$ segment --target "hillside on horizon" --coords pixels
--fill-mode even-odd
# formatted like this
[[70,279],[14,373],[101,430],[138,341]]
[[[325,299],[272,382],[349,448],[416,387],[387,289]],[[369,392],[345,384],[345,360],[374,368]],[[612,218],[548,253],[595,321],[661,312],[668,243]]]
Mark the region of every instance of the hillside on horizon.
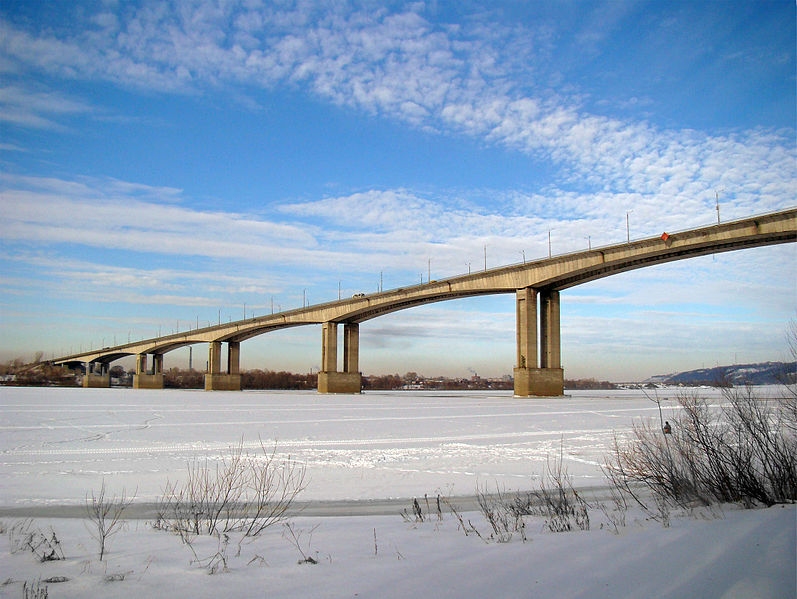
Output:
[[758,385],[793,383],[797,382],[797,362],[761,362],[763,363],[740,364],[729,365],[698,369],[676,373],[652,376],[644,382],[665,384],[700,385],[731,385],[736,386],[749,384]]

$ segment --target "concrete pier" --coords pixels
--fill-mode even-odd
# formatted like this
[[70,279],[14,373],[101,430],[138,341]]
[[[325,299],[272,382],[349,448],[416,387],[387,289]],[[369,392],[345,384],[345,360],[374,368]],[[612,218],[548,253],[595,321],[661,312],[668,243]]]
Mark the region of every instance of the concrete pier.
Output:
[[105,388],[110,387],[110,378],[108,374],[87,373],[83,378],[83,388]]
[[222,371],[221,362],[222,341],[213,341],[209,343],[208,373],[205,374],[204,387],[206,391],[241,391],[240,358],[240,342],[236,341],[231,341],[227,342],[227,357],[226,372]]
[[133,379],[133,388],[138,389],[164,389],[163,366],[163,354],[153,354],[152,359],[152,371],[147,370],[147,354],[138,354],[136,357],[136,370]]
[[84,388],[101,388],[110,387],[110,380],[108,364],[100,362],[88,362],[84,364],[85,368],[85,373],[82,384]]
[[362,379],[359,370],[359,323],[344,323],[343,340],[343,373],[337,370],[337,322],[327,322],[322,325],[322,370],[318,374],[318,393],[337,393],[360,394],[362,385]]
[[[516,313],[517,365],[514,369],[514,394],[519,397],[540,396],[562,396],[564,392],[564,376],[561,364],[560,317],[560,301],[559,292],[554,290],[538,290],[528,287],[516,291]],[[539,304],[540,324],[539,339],[537,334],[538,300]]]

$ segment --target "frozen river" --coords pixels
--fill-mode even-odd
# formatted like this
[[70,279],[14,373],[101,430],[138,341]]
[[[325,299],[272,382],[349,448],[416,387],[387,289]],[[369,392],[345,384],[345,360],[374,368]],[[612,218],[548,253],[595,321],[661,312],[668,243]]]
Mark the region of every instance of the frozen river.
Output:
[[[155,502],[168,481],[184,480],[187,463],[195,458],[216,460],[241,441],[247,451],[259,451],[260,440],[280,458],[289,457],[306,465],[309,483],[302,500],[377,500],[438,494],[458,496],[472,495],[478,485],[511,490],[535,488],[548,459],[560,454],[578,487],[604,484],[600,467],[615,435],[626,436],[634,419],[658,419],[658,407],[640,391],[580,391],[563,398],[514,398],[510,392],[371,392],[361,395],[320,395],[314,392],[215,392],[164,390],[25,388],[0,387],[0,508],[84,505],[86,496],[104,482],[110,493],[136,492],[136,502]],[[677,391],[659,391],[666,417],[674,408]],[[706,389],[700,392],[716,397],[718,391]]]

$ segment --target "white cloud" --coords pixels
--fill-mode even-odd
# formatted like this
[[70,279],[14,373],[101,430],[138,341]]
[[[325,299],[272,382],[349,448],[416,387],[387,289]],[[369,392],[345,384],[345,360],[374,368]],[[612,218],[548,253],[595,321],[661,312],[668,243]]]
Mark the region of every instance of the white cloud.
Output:
[[[482,268],[486,245],[489,267],[546,257],[549,250],[555,254],[622,242],[629,233],[633,240],[712,223],[716,217],[713,204],[682,202],[662,215],[660,204],[651,196],[607,193],[592,195],[565,193],[553,195],[504,194],[488,208],[475,206],[461,199],[438,196],[430,199],[410,190],[377,190],[307,202],[282,205],[275,214],[253,215],[193,210],[179,190],[104,179],[66,180],[5,175],[1,178],[4,218],[0,223],[0,236],[7,241],[50,248],[64,244],[128,251],[140,255],[169,256],[230,261],[234,265],[264,265],[270,278],[298,265],[325,277],[355,276],[387,269],[400,277],[415,279],[415,273],[433,271],[433,278],[443,278]],[[773,271],[779,265],[762,266],[763,272]],[[574,219],[566,215],[584,215]],[[199,263],[195,269],[208,267]]]
[[[172,92],[187,92],[230,82],[270,87],[293,82],[330,101],[410,123],[417,127],[461,133],[555,161],[561,170],[557,184],[563,189],[588,185],[595,191],[659,196],[661,213],[686,200],[709,203],[716,189],[726,190],[726,200],[741,212],[764,211],[793,203],[797,159],[792,132],[751,131],[717,135],[694,131],[660,130],[644,122],[625,122],[584,112],[577,101],[528,81],[528,72],[550,50],[539,50],[536,56],[525,50],[523,60],[511,57],[511,48],[533,46],[540,33],[527,29],[461,25],[456,28],[436,28],[413,8],[395,14],[381,9],[360,12],[302,4],[293,9],[252,7],[235,3],[173,7],[146,3],[141,8],[117,15],[97,14],[95,27],[60,35],[31,33],[1,22],[4,53],[15,60],[66,76],[109,79],[123,85]],[[51,126],[46,99],[36,95],[25,113],[7,115],[31,126]],[[610,11],[597,17],[615,23],[620,16]],[[70,111],[69,102],[61,98],[61,110]],[[85,109],[78,102],[71,109]]]
[[242,214],[198,211],[174,204],[181,194],[178,189],[153,187],[114,180],[88,179],[77,181],[7,175],[2,177],[4,217],[0,224],[0,236],[5,239],[46,245],[65,243],[149,253],[269,260],[301,260],[315,244],[313,237],[301,227],[260,220]]
[[96,110],[88,104],[56,92],[51,92],[34,89],[24,85],[5,85],[0,88],[0,120],[10,124],[40,129],[63,129],[57,119],[66,115],[84,114]]

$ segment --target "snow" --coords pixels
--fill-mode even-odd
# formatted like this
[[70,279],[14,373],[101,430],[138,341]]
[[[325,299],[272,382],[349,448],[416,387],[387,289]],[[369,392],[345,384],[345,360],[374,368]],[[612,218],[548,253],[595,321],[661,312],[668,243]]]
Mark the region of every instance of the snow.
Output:
[[[659,418],[658,407],[639,391],[577,392],[566,398],[517,399],[506,393],[387,392],[337,396],[284,392],[209,393],[190,391],[137,391],[126,389],[53,389],[0,387],[0,520],[7,529],[0,537],[0,597],[20,597],[22,583],[66,575],[68,582],[47,584],[50,597],[147,597],[168,594],[178,597],[405,597],[416,595],[465,598],[488,597],[795,597],[796,506],[747,511],[729,506],[687,514],[674,514],[669,528],[632,509],[616,535],[599,508],[590,510],[591,531],[551,534],[536,517],[528,519],[526,543],[516,534],[509,543],[488,542],[463,533],[456,516],[446,511],[421,523],[405,521],[399,514],[416,497],[443,495],[464,510],[464,516],[487,538],[490,526],[468,500],[478,485],[510,489],[536,489],[547,460],[560,455],[578,489],[605,485],[600,466],[615,435],[627,435],[634,418]],[[156,500],[167,482],[184,479],[186,463],[196,457],[215,461],[240,441],[248,451],[259,451],[259,442],[306,465],[309,484],[302,496],[304,511],[290,520],[301,541],[297,549],[279,525],[251,541],[232,535],[226,549],[227,571],[210,575],[178,537],[152,528],[143,508]],[[124,529],[109,539],[105,561],[97,560],[96,544],[80,516],[87,496],[104,482],[110,494],[135,491],[136,499]],[[39,563],[31,552],[10,553],[11,528],[32,515],[31,527],[57,532],[67,560]],[[218,539],[197,536],[193,546],[199,558],[209,558],[221,550]],[[673,412],[676,391],[658,391],[666,417]],[[318,560],[318,564],[299,564],[301,552]]]

